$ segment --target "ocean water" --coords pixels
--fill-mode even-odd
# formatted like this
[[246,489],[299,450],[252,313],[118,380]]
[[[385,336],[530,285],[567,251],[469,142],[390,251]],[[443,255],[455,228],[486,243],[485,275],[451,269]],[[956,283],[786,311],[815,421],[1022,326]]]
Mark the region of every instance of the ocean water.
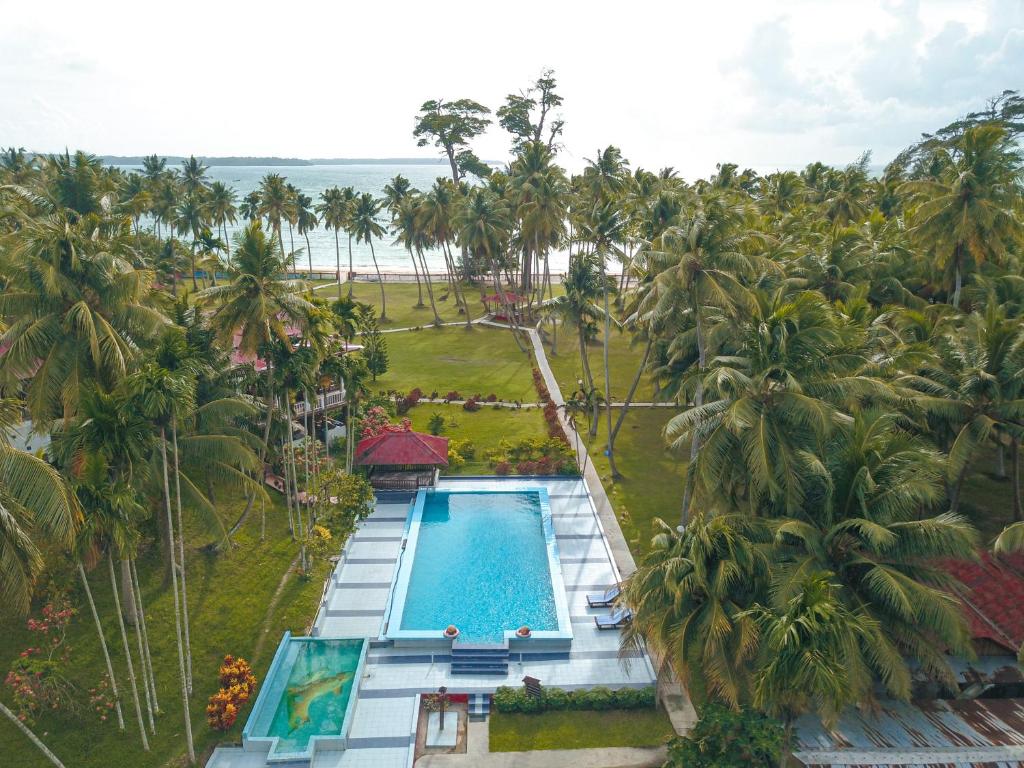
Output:
[[454,493],[434,492],[426,496],[401,623],[401,630],[437,630],[439,634],[451,623],[460,629],[460,641],[499,642],[504,632],[525,625],[536,631],[559,629],[538,494],[534,493]]
[[[264,175],[271,172],[280,174],[298,189],[312,198],[316,204],[322,191],[333,186],[352,186],[358,193],[369,192],[378,197],[382,197],[384,188],[398,173],[409,179],[413,187],[424,192],[428,191],[438,177],[450,178],[449,165],[445,164],[376,164],[352,165],[270,166],[213,166],[208,169],[207,178],[211,181],[220,181],[235,189],[239,203],[243,197],[258,187]],[[297,259],[297,267],[308,268],[311,256],[313,268],[334,271],[336,264],[334,233],[319,226],[309,233],[309,250],[307,255],[305,239],[293,231],[294,249],[304,249]],[[408,252],[400,245],[394,245],[395,235],[388,233],[379,241],[375,240],[374,247],[381,272],[413,272],[413,264]],[[352,239],[353,269],[359,273],[373,272],[373,265],[370,248],[366,243],[358,244]],[[444,272],[444,255],[436,249],[425,254],[431,272]],[[550,257],[552,272],[563,272],[567,266],[567,255],[557,252]],[[341,267],[344,275],[348,268],[347,235],[340,232]],[[283,234],[286,251],[292,249],[286,227]],[[245,221],[241,221],[229,229],[233,238]],[[389,224],[388,213],[382,212],[382,224]],[[140,166],[120,166],[125,169],[140,170]]]
[[341,733],[347,706],[355,684],[355,676],[363,642],[356,640],[321,641],[296,643],[297,651],[267,735],[279,737],[275,750],[276,754],[300,753],[307,750],[310,738],[317,735],[337,735]]

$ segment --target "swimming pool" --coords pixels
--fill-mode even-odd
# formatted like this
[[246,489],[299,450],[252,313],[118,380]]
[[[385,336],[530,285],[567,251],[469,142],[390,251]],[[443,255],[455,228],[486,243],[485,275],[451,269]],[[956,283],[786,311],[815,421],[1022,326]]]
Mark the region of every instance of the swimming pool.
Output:
[[262,744],[269,749],[268,758],[310,761],[318,743],[325,748],[336,749],[343,747],[350,713],[355,703],[355,695],[365,654],[365,641],[361,639],[344,639],[296,638],[285,633],[243,732],[243,742],[247,744]]
[[514,636],[518,627],[529,626],[532,638],[572,639],[569,617],[546,489],[536,488],[504,491],[456,490],[420,490],[409,518],[405,548],[392,593],[391,609],[385,634],[389,639],[442,639],[445,628],[452,624],[459,629],[459,642],[497,643]]

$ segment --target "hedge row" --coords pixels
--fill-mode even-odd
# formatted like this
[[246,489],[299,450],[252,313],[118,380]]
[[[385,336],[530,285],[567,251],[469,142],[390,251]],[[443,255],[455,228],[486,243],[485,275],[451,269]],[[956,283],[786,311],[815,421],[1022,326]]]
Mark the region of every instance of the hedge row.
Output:
[[529,696],[524,688],[515,688],[503,686],[498,688],[492,698],[492,706],[495,711],[506,713],[534,713],[546,711],[569,710],[597,710],[654,708],[656,701],[655,689],[653,686],[640,689],[626,688],[613,690],[606,687],[568,691],[558,688],[543,688],[540,697]]

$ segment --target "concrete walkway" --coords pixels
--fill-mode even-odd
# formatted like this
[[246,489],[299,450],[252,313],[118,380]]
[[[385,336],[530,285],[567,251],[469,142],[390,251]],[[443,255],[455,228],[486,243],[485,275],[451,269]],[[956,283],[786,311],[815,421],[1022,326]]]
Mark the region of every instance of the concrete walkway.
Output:
[[527,329],[527,333],[532,343],[537,363],[553,401],[559,408],[558,417],[577,454],[577,459],[580,465],[585,467],[584,476],[590,491],[603,530],[611,548],[619,574],[623,579],[636,571],[636,565],[597,470],[586,451],[584,441],[574,440],[574,433],[562,407],[565,402],[557,381],[549,365],[540,335],[535,329]]
[[479,754],[473,753],[454,755],[429,755],[421,757],[415,764],[417,768],[502,768],[564,768],[569,765],[575,768],[656,768],[662,766],[667,756],[667,749],[663,747],[648,748],[619,748],[560,750],[544,750],[525,752],[512,752]]

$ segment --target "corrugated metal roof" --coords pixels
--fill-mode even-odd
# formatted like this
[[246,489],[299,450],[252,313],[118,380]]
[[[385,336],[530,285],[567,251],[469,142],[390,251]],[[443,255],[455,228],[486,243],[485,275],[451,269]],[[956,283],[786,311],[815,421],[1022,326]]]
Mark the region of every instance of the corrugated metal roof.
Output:
[[1024,764],[1024,699],[924,700],[911,703],[887,701],[875,712],[846,711],[832,729],[826,729],[816,717],[804,716],[797,721],[798,750],[793,753],[807,766],[834,768],[872,768],[884,766],[900,766],[904,768],[1018,768]]

